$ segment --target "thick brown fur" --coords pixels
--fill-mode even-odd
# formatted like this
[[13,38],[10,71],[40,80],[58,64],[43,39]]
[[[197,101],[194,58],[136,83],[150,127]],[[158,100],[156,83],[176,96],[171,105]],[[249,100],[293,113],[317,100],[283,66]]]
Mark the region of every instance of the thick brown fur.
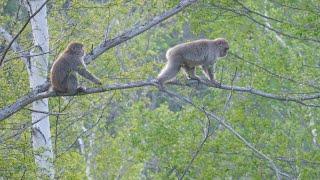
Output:
[[201,66],[202,70],[205,75],[212,83],[216,85],[220,85],[220,83],[214,79],[214,65],[219,57],[225,57],[229,48],[228,42],[222,38],[218,38],[213,40],[202,39],[186,43],[179,44],[169,49],[166,54],[167,61],[166,65],[159,74],[157,78],[160,87],[163,87],[163,84],[168,81],[175,77],[181,68],[182,68],[189,79],[194,79],[199,80],[199,77],[195,73],[195,66]]
[[77,42],[73,42],[68,45],[65,51],[61,54],[53,64],[51,71],[51,82],[53,90],[63,93],[75,93],[86,88],[83,87],[78,87],[77,73],[96,84],[101,85],[100,80],[93,75],[87,70],[83,60],[84,53],[83,44]]

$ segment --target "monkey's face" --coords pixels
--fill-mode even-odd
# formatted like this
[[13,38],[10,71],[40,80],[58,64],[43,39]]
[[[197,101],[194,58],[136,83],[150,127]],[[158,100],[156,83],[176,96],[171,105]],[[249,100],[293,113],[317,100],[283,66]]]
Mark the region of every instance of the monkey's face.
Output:
[[225,57],[227,54],[228,49],[229,51],[229,46],[227,42],[220,44],[219,47],[219,53],[220,57]]
[[84,49],[82,44],[80,43],[71,43],[68,48],[69,48],[69,50],[73,51],[71,52],[77,55],[82,56],[84,55]]

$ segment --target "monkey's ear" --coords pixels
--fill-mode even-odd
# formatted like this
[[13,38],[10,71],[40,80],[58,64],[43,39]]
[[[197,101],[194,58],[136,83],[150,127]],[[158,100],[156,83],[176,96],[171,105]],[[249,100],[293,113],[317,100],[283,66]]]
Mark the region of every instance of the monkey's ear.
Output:
[[217,43],[217,45],[221,46],[225,43],[221,40],[218,40]]
[[227,44],[226,40],[222,38],[219,38],[219,40],[218,38],[216,42],[218,46],[222,46],[226,44]]

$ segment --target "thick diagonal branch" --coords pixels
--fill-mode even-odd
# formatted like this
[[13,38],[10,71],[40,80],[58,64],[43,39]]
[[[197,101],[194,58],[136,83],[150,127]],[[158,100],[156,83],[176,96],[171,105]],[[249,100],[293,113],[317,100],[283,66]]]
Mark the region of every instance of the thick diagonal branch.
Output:
[[91,53],[86,55],[84,59],[87,65],[88,64],[95,59],[100,55],[109,49],[118,45],[142,33],[163,21],[178,13],[188,6],[196,2],[198,0],[182,0],[179,5],[176,6],[172,9],[163,13],[160,15],[155,17],[141,25],[134,27],[126,31],[122,34],[112,39],[107,40],[103,40],[98,46],[93,49]]

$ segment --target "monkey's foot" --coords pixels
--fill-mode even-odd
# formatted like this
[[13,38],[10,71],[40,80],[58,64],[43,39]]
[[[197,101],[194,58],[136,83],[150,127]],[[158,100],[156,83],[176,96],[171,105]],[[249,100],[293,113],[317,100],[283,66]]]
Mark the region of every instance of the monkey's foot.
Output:
[[155,83],[160,91],[163,91],[164,89],[164,83],[163,82],[158,80],[157,78],[155,82]]
[[162,83],[158,83],[158,89],[161,91],[165,90],[164,85]]
[[212,84],[216,87],[221,87],[221,83],[220,82],[213,80],[215,81],[211,81]]
[[77,92],[85,92],[86,90],[86,88],[82,86],[80,86],[77,88]]
[[194,77],[188,77],[187,76],[188,80],[196,80],[198,85],[199,86],[201,82],[201,78],[197,76],[192,76]]

